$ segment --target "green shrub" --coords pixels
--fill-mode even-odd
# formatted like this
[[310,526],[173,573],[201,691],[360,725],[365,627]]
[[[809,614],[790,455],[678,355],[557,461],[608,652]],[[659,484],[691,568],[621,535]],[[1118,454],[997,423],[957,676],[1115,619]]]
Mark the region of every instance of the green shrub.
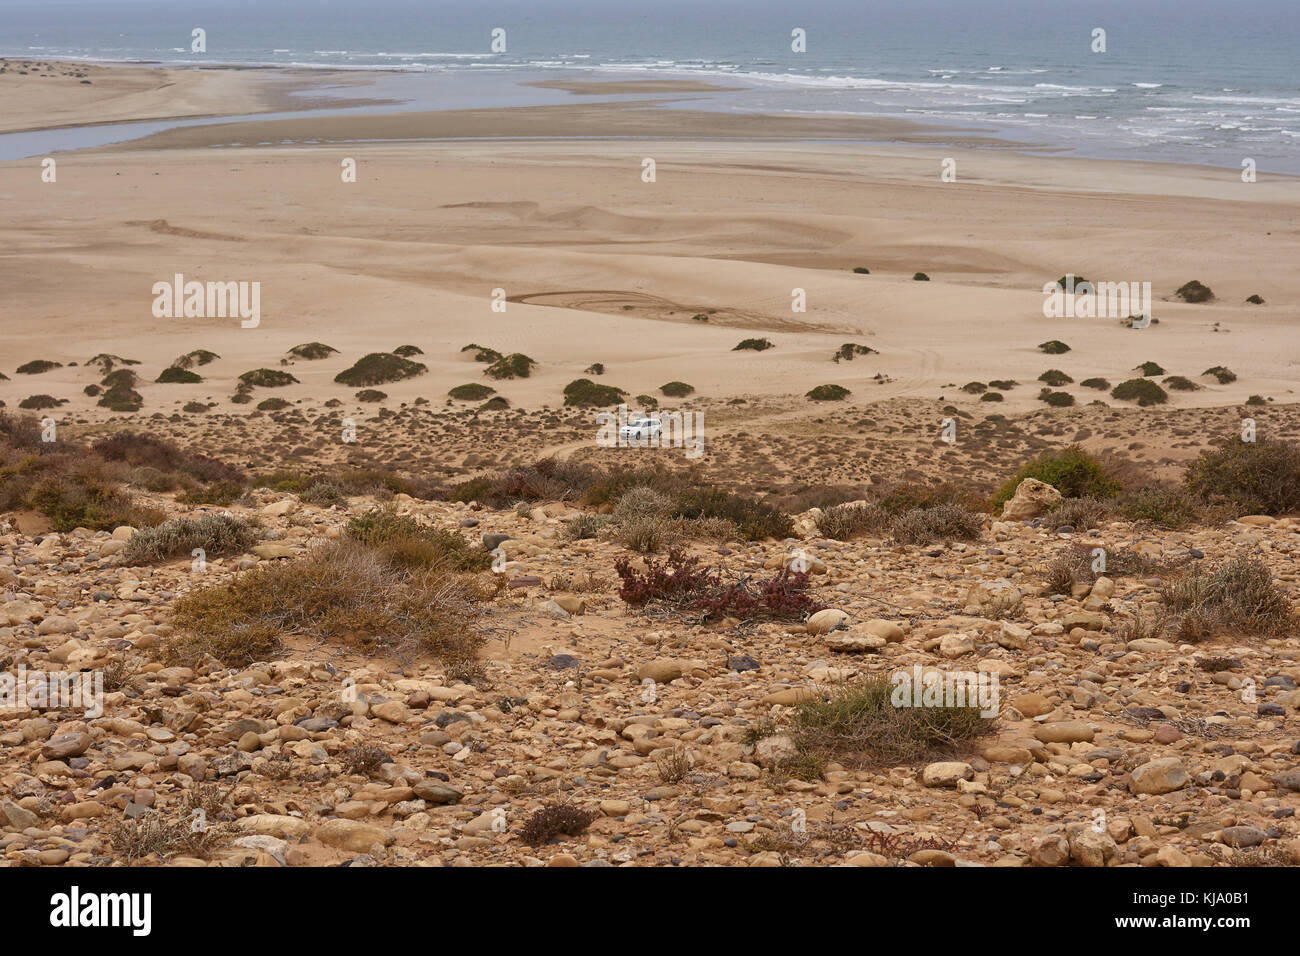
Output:
[[393,353],[399,356],[408,358],[415,355],[420,355],[424,354],[423,350],[414,345],[406,344],[393,349]]
[[39,410],[58,407],[63,404],[67,404],[68,400],[55,398],[46,394],[38,394],[26,398],[19,402],[19,408],[26,410]]
[[672,381],[660,387],[661,393],[668,397],[678,398],[685,397],[691,394],[695,391],[694,387],[686,383],[678,381]]
[[1045,388],[1040,391],[1038,398],[1042,401],[1053,407],[1069,407],[1075,405],[1075,400],[1073,396],[1067,392],[1055,391]]
[[838,363],[842,360],[851,360],[860,355],[879,354],[876,350],[864,345],[852,343],[844,343],[832,356],[832,360]]
[[38,479],[26,494],[24,505],[45,515],[54,531],[65,532],[81,527],[93,530],[110,530],[123,525],[139,526],[156,524],[162,519],[159,512],[137,506],[130,497],[117,483],[91,471],[79,469],[67,475],[51,475]]
[[1079,530],[1086,530],[1097,526],[1100,521],[1111,514],[1113,509],[1110,502],[1090,497],[1064,498],[1058,505],[1045,515],[1046,522],[1055,528],[1069,526]]
[[799,705],[792,720],[791,736],[801,756],[825,762],[832,760],[850,768],[902,766],[939,756],[957,756],[971,741],[994,730],[994,720],[982,717],[978,701],[969,701],[970,706],[896,706],[893,699],[895,686],[888,676],[881,674],[808,699]]
[[317,360],[326,358],[331,354],[337,353],[337,349],[320,342],[309,342],[292,347],[289,352],[297,357],[307,360]]
[[1123,486],[1098,460],[1075,444],[1062,449],[1045,451],[1021,467],[1016,474],[1001,486],[992,498],[991,503],[995,509],[1001,509],[1002,505],[1013,496],[1020,482],[1027,478],[1034,478],[1052,485],[1066,497],[1089,497],[1099,499],[1114,498]]
[[1166,403],[1169,397],[1163,388],[1146,378],[1129,379],[1117,385],[1111,392],[1112,397],[1118,400],[1131,401],[1136,401],[1139,406],[1147,406]]
[[836,384],[824,384],[811,389],[805,396],[814,401],[839,401],[851,394],[850,390]]
[[605,366],[601,363],[597,362],[590,365],[584,370],[584,374],[600,376],[604,374],[605,370]]
[[983,382],[972,381],[962,386],[962,391],[972,394],[982,394],[988,390],[988,386]]
[[196,365],[201,366],[208,364],[214,360],[221,357],[215,353],[204,349],[197,349],[182,355],[173,361],[172,367],[187,369]]
[[355,398],[357,401],[365,403],[375,403],[384,401],[388,398],[388,394],[380,390],[372,389],[364,389],[356,393]]
[[1000,402],[1004,400],[1004,396],[998,392],[989,391],[984,393],[980,396],[980,401],[991,402]]
[[425,525],[413,516],[399,514],[391,509],[376,508],[352,519],[346,527],[346,536],[377,551],[390,563],[407,568],[432,568],[446,566],[458,571],[486,570],[491,564],[491,554],[480,547],[473,546],[457,533]]
[[1015,388],[1018,383],[1014,380],[992,380],[988,383],[990,388],[1005,391]]
[[281,387],[293,384],[298,384],[298,380],[290,373],[280,370],[264,368],[260,368],[246,372],[239,376],[239,381],[251,387]]
[[762,540],[769,537],[778,539],[792,536],[795,525],[791,517],[756,499],[713,487],[694,487],[683,492],[678,498],[674,512],[676,516],[690,519],[705,518],[720,518],[732,522],[746,540]]
[[1257,294],[1253,294],[1247,298],[1245,303],[1252,304],[1261,305],[1266,302]]
[[1245,403],[1248,406],[1262,406],[1267,404],[1266,399],[1262,396],[1255,393],[1248,397]]
[[1058,340],[1050,340],[1041,344],[1037,347],[1042,351],[1048,354],[1061,354],[1071,351],[1070,346]]
[[913,279],[915,281],[930,281],[930,277],[926,274],[922,272],[918,272],[914,274]]
[[203,549],[206,559],[239,554],[248,551],[257,540],[257,531],[242,519],[227,515],[207,514],[196,519],[186,518],[169,519],[154,527],[137,530],[130,538],[122,554],[125,563],[134,566],[156,563],[178,557],[190,558],[194,549]]
[[475,361],[491,364],[496,362],[502,358],[502,354],[497,350],[481,346],[472,343],[463,347],[460,351],[462,352],[471,351],[475,352],[474,357]]
[[1200,303],[1213,299],[1214,295],[1210,288],[1195,279],[1186,283],[1177,290],[1175,294],[1186,302],[1191,303]]
[[1213,448],[1204,451],[1189,464],[1183,481],[1189,491],[1207,502],[1229,505],[1244,513],[1282,514],[1300,509],[1300,448],[1288,442],[1265,439],[1246,442],[1226,437]]
[[173,383],[192,384],[202,382],[202,377],[190,370],[172,366],[163,370],[155,380],[156,383],[168,384]]
[[256,406],[259,411],[279,411],[292,406],[288,400],[277,397],[272,397],[264,400]]
[[956,504],[943,503],[930,507],[913,509],[895,518],[890,527],[895,540],[902,544],[925,544],[940,540],[976,540],[982,531],[982,519],[978,514]]
[[174,602],[171,617],[175,630],[163,646],[164,659],[170,663],[199,664],[209,655],[232,667],[274,659],[285,635],[302,634],[365,653],[380,652],[406,659],[429,652],[449,666],[471,664],[484,639],[477,629],[478,616],[469,586],[443,568],[403,568],[386,562],[376,551],[349,539],[327,543],[294,560],[266,562],[225,581],[187,593]]
[[564,387],[565,406],[593,406],[602,407],[618,404],[627,393],[622,389],[613,386],[597,384],[586,378],[575,380]]
[[531,369],[538,364],[529,357],[521,353],[512,353],[495,360],[485,371],[486,375],[498,380],[530,377]]
[[1170,390],[1189,391],[1200,390],[1201,386],[1183,376],[1171,376],[1164,379],[1164,383]]
[[[1086,284],[1089,290],[1094,289],[1095,285],[1085,278],[1080,276],[1073,276],[1076,291],[1081,286]],[[1056,283],[1061,288],[1064,290],[1068,289],[1068,280],[1072,274],[1067,274],[1059,278]]]
[[1111,385],[1109,381],[1103,378],[1097,377],[1093,377],[1084,380],[1079,383],[1081,386],[1097,390],[1106,390],[1110,389]]
[[1207,637],[1221,631],[1282,637],[1295,631],[1296,617],[1286,589],[1275,583],[1270,568],[1258,558],[1243,556],[1231,560],[1213,572],[1207,573],[1196,564],[1161,588],[1161,601],[1172,615],[1193,615],[1198,625],[1193,629],[1197,636]]
[[454,399],[468,401],[481,401],[495,393],[495,389],[480,383],[469,383],[457,386],[449,390],[448,395]]
[[1138,366],[1134,370],[1140,371],[1143,377],[1152,377],[1165,374],[1165,370],[1157,363],[1151,361],[1147,361]]
[[892,519],[888,512],[876,504],[868,503],[862,504],[845,503],[835,505],[822,511],[816,518],[816,526],[819,534],[827,538],[840,541],[848,541],[859,537],[878,534],[888,528]]
[[870,270],[865,267],[854,267],[852,271],[856,274],[870,274]]
[[1050,369],[1039,375],[1038,380],[1052,387],[1059,387],[1074,381],[1069,375],[1062,371],[1057,369]]
[[770,349],[775,347],[771,341],[765,338],[748,338],[743,340],[736,346],[732,349],[733,351],[744,350],[750,350],[761,351]]
[[1126,493],[1120,498],[1119,506],[1120,514],[1132,521],[1146,521],[1168,530],[1178,530],[1186,527],[1198,519],[1200,512],[1196,499],[1183,489],[1159,485],[1150,485]]
[[334,379],[335,382],[354,387],[367,387],[396,382],[423,374],[427,371],[427,366],[392,353],[376,352],[368,354],[357,361],[352,367],[337,374]]
[[1220,384],[1229,384],[1237,380],[1237,376],[1229,369],[1223,366],[1215,366],[1205,370],[1202,374],[1207,375],[1214,376]]
[[604,527],[610,523],[610,516],[588,513],[580,513],[567,523],[565,527],[565,535],[570,540],[580,540],[596,538]]
[[40,374],[58,368],[62,367],[62,363],[48,360],[34,360],[17,367],[16,372],[19,374]]

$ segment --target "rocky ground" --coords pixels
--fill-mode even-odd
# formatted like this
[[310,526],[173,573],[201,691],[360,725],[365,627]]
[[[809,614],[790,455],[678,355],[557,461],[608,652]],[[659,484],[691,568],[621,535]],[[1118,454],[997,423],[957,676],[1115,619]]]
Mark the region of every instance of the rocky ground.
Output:
[[[262,539],[247,555],[210,561],[200,573],[187,559],[150,567],[125,566],[120,553],[132,531],[23,533],[14,517],[0,525],[0,647],[5,669],[103,672],[104,714],[0,709],[0,853],[8,865],[491,865],[1294,865],[1300,862],[1300,638],[1227,636],[1194,646],[1126,636],[1125,623],[1158,599],[1159,575],[1105,576],[1066,595],[1043,594],[1043,569],[1057,554],[1079,545],[1139,553],[1167,565],[1255,554],[1295,596],[1300,522],[1255,516],[1216,528],[1172,532],[1112,521],[1088,534],[987,517],[978,542],[915,547],[874,539],[842,543],[819,538],[810,512],[797,515],[798,539],[693,548],[709,561],[737,570],[779,569],[802,549],[811,563],[815,593],[832,609],[808,625],[705,626],[628,607],[617,595],[618,543],[564,537],[573,506],[550,502],[523,513],[396,497],[397,509],[469,536],[505,535],[507,587],[484,608],[483,673],[450,675],[436,661],[371,658],[299,635],[277,659],[241,668],[167,666],[155,653],[170,631],[169,607],[176,596],[264,561],[290,560],[332,537],[371,501],[321,508],[263,489],[248,506],[193,508],[153,495],[172,515],[223,510],[260,517]],[[828,763],[822,779],[803,780],[782,770],[792,707],[810,693],[916,666],[999,675],[1002,709],[990,732],[962,751],[903,766],[865,769]],[[521,839],[524,825],[538,808],[560,801],[599,814],[585,832],[533,847]],[[142,826],[184,827],[198,818],[197,838],[160,856],[140,835]],[[753,746],[755,725],[777,730]]]

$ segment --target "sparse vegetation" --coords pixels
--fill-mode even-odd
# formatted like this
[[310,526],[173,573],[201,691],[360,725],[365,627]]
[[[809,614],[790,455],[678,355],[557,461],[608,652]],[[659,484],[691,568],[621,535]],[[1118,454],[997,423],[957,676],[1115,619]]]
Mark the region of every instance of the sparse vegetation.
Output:
[[1158,363],[1151,361],[1147,361],[1133,369],[1141,372],[1143,377],[1153,377],[1165,374],[1165,369],[1161,367]]
[[1161,600],[1169,614],[1166,626],[1181,641],[1193,643],[1223,631],[1274,636],[1288,635],[1294,631],[1296,622],[1294,609],[1285,589],[1276,583],[1267,565],[1255,557],[1243,556],[1232,559],[1213,572],[1205,572],[1200,565],[1193,565],[1162,588]]
[[842,503],[823,510],[816,518],[816,526],[819,534],[834,540],[847,541],[885,531],[893,520],[891,515],[878,505],[871,503]]
[[979,706],[951,706],[899,707],[892,702],[894,686],[887,676],[879,675],[860,681],[835,692],[820,695],[799,705],[793,717],[790,734],[800,754],[853,767],[889,767],[911,764],[934,757],[955,755],[977,738],[993,731],[993,720],[981,716]]
[[586,830],[601,814],[596,810],[583,810],[568,804],[550,804],[534,812],[525,823],[520,832],[520,840],[534,847],[548,843],[562,836],[576,837]]
[[1098,377],[1091,377],[1080,382],[1081,387],[1084,387],[1097,390],[1110,390],[1111,384],[1107,379]]
[[748,338],[743,340],[736,346],[732,350],[734,351],[745,350],[764,351],[775,347],[771,341],[765,338]]
[[1048,354],[1061,354],[1071,351],[1070,346],[1059,340],[1050,340],[1041,344],[1037,347],[1042,351]]
[[891,532],[895,540],[901,544],[926,544],[941,540],[977,540],[982,530],[982,519],[978,514],[954,503],[942,503],[929,507],[913,509],[894,519],[891,525]]
[[291,561],[267,562],[225,581],[184,594],[173,604],[172,619],[175,631],[164,644],[164,659],[180,663],[197,663],[210,656],[232,667],[274,658],[284,635],[302,633],[364,652],[381,650],[407,657],[428,652],[447,662],[472,661],[482,641],[469,585],[444,569],[409,569],[393,565],[381,552],[353,540],[326,543]]
[[662,394],[668,397],[678,398],[685,397],[691,394],[695,391],[694,387],[686,383],[678,381],[672,381],[661,386],[660,390]]
[[1215,366],[1205,370],[1202,374],[1215,377],[1219,383],[1224,385],[1229,384],[1237,380],[1236,374],[1229,369],[1223,366]]

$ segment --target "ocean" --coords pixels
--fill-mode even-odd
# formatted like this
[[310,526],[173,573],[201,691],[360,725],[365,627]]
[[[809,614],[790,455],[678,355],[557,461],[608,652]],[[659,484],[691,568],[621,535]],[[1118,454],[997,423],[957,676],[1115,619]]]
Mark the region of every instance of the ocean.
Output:
[[[325,69],[394,71],[379,87],[384,95],[425,108],[561,103],[572,96],[516,86],[520,80],[551,78],[693,77],[743,86],[745,92],[701,97],[692,108],[775,113],[861,114],[953,124],[1080,156],[1207,164],[1238,170],[1248,157],[1263,171],[1300,173],[1300,24],[1295,0],[1262,0],[1244,6],[1204,0],[1095,0],[1070,4],[1046,0],[927,0],[805,2],[520,0],[219,0],[0,0],[0,56],[202,65],[267,65]],[[190,51],[195,27],[206,33],[206,53]],[[492,50],[493,30],[504,30],[504,50]],[[805,50],[793,50],[795,29],[805,31]],[[1096,29],[1105,30],[1105,52],[1097,50]]]

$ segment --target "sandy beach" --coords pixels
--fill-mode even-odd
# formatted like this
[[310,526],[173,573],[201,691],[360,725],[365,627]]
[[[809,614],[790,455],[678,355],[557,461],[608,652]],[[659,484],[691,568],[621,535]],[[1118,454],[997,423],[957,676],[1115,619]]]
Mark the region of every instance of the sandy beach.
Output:
[[[557,107],[294,119],[177,129],[115,147],[58,155],[57,183],[43,183],[36,160],[0,164],[8,255],[0,290],[7,304],[0,345],[7,359],[0,395],[11,406],[38,390],[89,413],[95,402],[81,393],[95,373],[74,364],[105,351],[141,361],[146,383],[180,354],[202,347],[220,355],[197,385],[144,385],[146,407],[167,411],[194,400],[225,402],[239,373],[280,361],[292,346],[317,339],[340,351],[329,359],[293,365],[300,383],[276,392],[292,400],[351,396],[332,377],[366,351],[415,344],[430,372],[387,388],[394,402],[439,397],[483,372],[460,348],[470,342],[527,354],[540,363],[531,377],[501,384],[500,392],[519,407],[559,406],[562,386],[599,361],[609,382],[636,396],[675,379],[693,384],[699,397],[782,396],[798,402],[816,384],[841,384],[855,405],[902,396],[940,398],[977,411],[990,407],[960,388],[971,381],[1015,380],[997,411],[1037,408],[1038,376],[1048,368],[1119,383],[1145,360],[1206,387],[1172,395],[1173,406],[1235,405],[1253,393],[1294,402],[1299,237],[1294,226],[1300,199],[1292,179],[1273,175],[1247,185],[1231,170],[1020,155],[1004,150],[807,143],[809,135],[851,139],[898,134],[860,121],[714,115],[670,106],[579,104]],[[1157,324],[1138,331],[1113,318],[1044,318],[1042,285],[1068,272],[1098,280],[1151,282]],[[256,330],[225,319],[155,319],[150,288],[178,273],[199,281],[261,282],[262,318]],[[248,110],[266,91],[244,71],[179,71],[192,111]],[[1214,301],[1188,305],[1172,293],[1193,278],[1214,289]],[[175,113],[176,100],[154,86],[136,115]],[[831,355],[850,340],[880,353],[837,365]],[[39,376],[15,375],[14,368],[36,358],[65,366]],[[1227,386],[1200,374],[1215,364],[1232,367],[1239,378]],[[741,339],[758,336],[776,345],[765,352],[732,351]],[[599,128],[637,141],[571,139]],[[1056,339],[1071,346],[1067,355],[1044,355],[1038,344]],[[156,71],[123,68],[125,87]],[[356,160],[357,182],[342,182],[341,163]],[[1109,396],[1071,385],[1079,403]],[[941,163],[955,160],[956,182],[941,181]],[[494,289],[505,290],[506,311],[492,311]],[[92,102],[47,113],[63,121]],[[656,162],[655,182],[641,180],[645,159]],[[798,288],[806,296],[806,312],[791,309]],[[210,149],[216,141],[246,143],[245,149]],[[254,146],[288,138],[304,146]],[[37,87],[50,81],[4,76]]]

